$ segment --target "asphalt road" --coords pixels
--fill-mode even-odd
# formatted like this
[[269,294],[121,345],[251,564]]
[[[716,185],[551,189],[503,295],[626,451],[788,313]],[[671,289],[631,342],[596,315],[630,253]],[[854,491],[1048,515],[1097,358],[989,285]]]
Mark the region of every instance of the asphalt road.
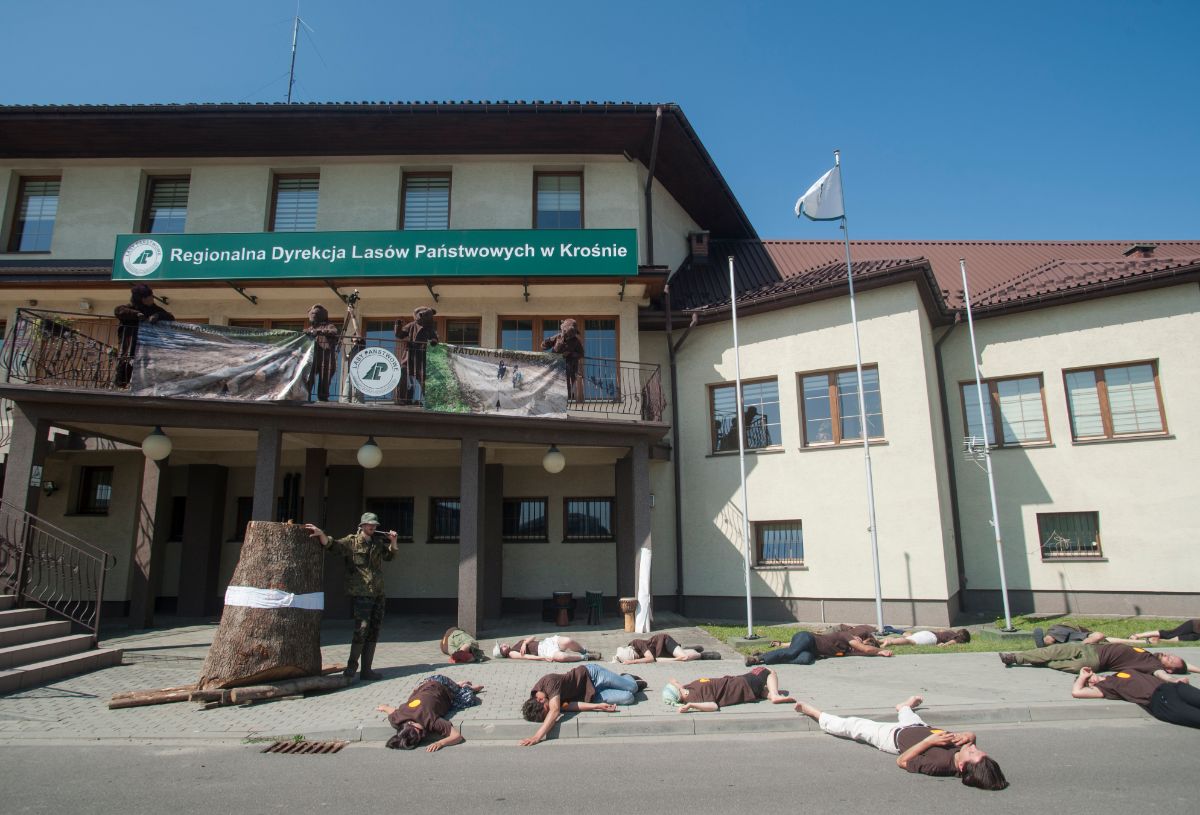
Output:
[[840,741],[820,733],[551,741],[528,749],[493,743],[464,744],[435,753],[388,751],[378,744],[355,744],[332,756],[293,756],[261,754],[262,745],[220,746],[205,743],[18,746],[0,748],[4,813],[121,813],[127,815],[311,812],[563,813],[570,812],[738,813],[756,809],[761,812],[900,813],[1053,812],[1057,815],[1109,812],[1195,813],[1200,810],[1200,786],[1196,785],[1195,760],[1200,731],[1149,721],[1127,720],[976,727],[980,745],[999,761],[1013,786],[998,794],[964,787],[956,780],[911,775],[894,766],[894,759],[863,745]]

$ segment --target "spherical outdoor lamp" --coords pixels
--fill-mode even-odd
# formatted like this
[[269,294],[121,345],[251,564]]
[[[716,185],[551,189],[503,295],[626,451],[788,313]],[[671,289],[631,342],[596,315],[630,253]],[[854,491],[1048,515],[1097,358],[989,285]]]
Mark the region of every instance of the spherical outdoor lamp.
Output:
[[372,469],[378,466],[382,462],[383,454],[381,449],[372,436],[357,450],[357,461],[364,469]]
[[160,426],[155,426],[154,430],[142,440],[141,447],[144,455],[151,460],[158,461],[166,459],[172,452],[173,444],[169,436],[165,434]]
[[557,445],[551,445],[543,457],[542,462],[544,469],[551,474],[559,474],[564,468],[566,463],[564,454],[558,450]]

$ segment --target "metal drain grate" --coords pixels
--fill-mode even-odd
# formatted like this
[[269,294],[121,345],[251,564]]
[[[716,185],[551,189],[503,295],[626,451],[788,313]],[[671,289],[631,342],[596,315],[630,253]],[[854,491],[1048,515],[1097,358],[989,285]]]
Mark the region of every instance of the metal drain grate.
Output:
[[316,754],[323,755],[336,753],[342,750],[349,742],[335,739],[335,741],[277,741],[260,751],[266,753],[293,754]]

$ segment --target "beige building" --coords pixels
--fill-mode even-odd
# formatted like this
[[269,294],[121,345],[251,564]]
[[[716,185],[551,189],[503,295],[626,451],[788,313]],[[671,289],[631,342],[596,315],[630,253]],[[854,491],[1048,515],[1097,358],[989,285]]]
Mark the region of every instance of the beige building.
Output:
[[[91,591],[30,570],[29,529],[53,530],[54,546],[102,550],[104,611],[148,623],[156,612],[191,616],[217,613],[249,519],[293,519],[348,533],[363,510],[377,511],[405,542],[387,574],[390,607],[452,613],[472,631],[506,610],[538,609],[555,592],[634,596],[702,618],[740,618],[745,608],[732,339],[726,257],[737,268],[753,595],[758,617],[856,621],[873,618],[873,583],[852,335],[840,243],[762,241],[676,105],[427,105],[0,107],[0,309],[6,317],[5,536],[0,582],[43,581],[57,603]],[[1013,609],[1192,613],[1200,576],[1183,550],[1198,525],[1187,514],[1197,447],[1183,420],[1194,400],[1200,242],[1123,243],[861,242],[853,247],[886,621],[947,623],[961,611],[997,611],[999,581],[984,471],[962,453],[964,436],[982,437],[956,261],[969,261],[1007,576]],[[112,313],[139,280],[122,271],[124,246],[144,237],[163,249],[164,265],[144,279],[179,322],[300,331],[311,304],[324,303],[338,322],[352,293],[366,346],[398,350],[394,326],[431,305],[444,344],[535,351],[566,317],[578,321],[586,355],[565,418],[437,413],[392,399],[357,400],[340,374],[331,401],[270,402],[133,395],[121,387],[113,362],[123,354]],[[364,246],[488,247],[498,242],[544,253],[523,267],[500,255],[472,266],[447,255],[415,263],[358,257]],[[159,425],[172,441],[165,464],[142,455],[141,441]],[[326,607],[340,614],[340,565],[329,559]],[[272,246],[263,262],[219,259],[234,246]],[[382,464],[364,469],[356,455],[369,437],[382,449]],[[566,456],[563,471],[551,474],[550,446]],[[628,256],[599,257],[625,240]]]

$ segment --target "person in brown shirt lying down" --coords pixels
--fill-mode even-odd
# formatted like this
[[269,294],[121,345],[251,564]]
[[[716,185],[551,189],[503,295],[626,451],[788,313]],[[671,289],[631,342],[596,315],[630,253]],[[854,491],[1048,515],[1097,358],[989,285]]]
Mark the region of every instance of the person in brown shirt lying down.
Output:
[[682,647],[670,634],[660,633],[645,639],[634,639],[626,646],[617,647],[613,661],[624,664],[653,663],[661,659],[673,659],[679,661],[690,661],[698,659],[721,659],[720,654],[713,652],[706,652],[699,646],[688,648]]
[[837,631],[822,634],[800,631],[795,634],[787,646],[747,656],[745,662],[746,666],[765,664],[787,664],[810,665],[818,659],[857,655],[866,656],[893,657],[893,651],[880,648],[874,637],[860,637],[849,632]]
[[463,735],[443,716],[463,701],[455,697],[465,693],[465,689],[470,691],[469,698],[483,690],[482,686],[471,684],[468,680],[457,684],[457,688],[451,689],[449,679],[435,675],[418,684],[404,704],[398,707],[380,705],[375,709],[388,715],[388,722],[399,731],[388,740],[387,747],[395,749],[413,749],[431,735],[441,737],[427,747],[427,752],[435,752],[444,747],[460,743],[464,740]]
[[817,721],[822,731],[841,738],[846,738],[872,745],[882,752],[898,755],[896,764],[909,772],[937,776],[958,776],[964,785],[989,790],[1002,790],[1009,785],[996,761],[977,747],[975,734],[968,732],[957,733],[929,727],[914,711],[924,699],[915,695],[896,706],[898,722],[879,722],[858,717],[840,717],[820,710],[810,704],[802,702],[796,705],[795,710]]
[[564,673],[552,673],[542,677],[532,688],[521,709],[525,721],[542,723],[534,736],[520,741],[520,746],[531,746],[544,740],[564,711],[585,711],[616,712],[618,705],[634,705],[636,693],[645,689],[647,682],[630,674],[617,674],[592,661]]
[[674,678],[669,679],[662,692],[663,702],[678,707],[679,714],[694,711],[705,712],[716,712],[723,706],[754,702],[765,698],[775,704],[792,703],[796,700],[780,690],[777,673],[772,669],[759,666],[744,675],[702,678],[684,685]]
[[1108,676],[1096,674],[1091,668],[1082,667],[1073,687],[1072,696],[1076,698],[1103,698],[1128,701],[1138,705],[1159,720],[1190,727],[1200,728],[1200,690],[1186,683],[1172,682],[1151,674],[1134,671],[1119,671]]

